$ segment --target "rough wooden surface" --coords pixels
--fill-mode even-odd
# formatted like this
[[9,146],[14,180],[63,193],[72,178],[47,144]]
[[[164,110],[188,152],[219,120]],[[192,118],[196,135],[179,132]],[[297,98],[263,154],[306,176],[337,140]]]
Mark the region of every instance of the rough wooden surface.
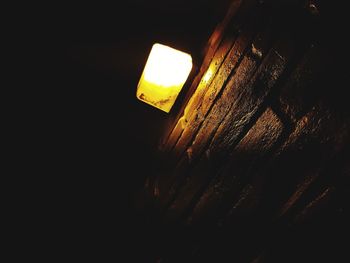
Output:
[[[271,109],[267,109],[258,120],[256,123],[230,154],[228,165],[220,173],[209,185],[197,203],[189,219],[190,222],[206,218],[210,215],[215,218],[220,217],[220,210],[227,211],[223,205],[223,201],[230,200],[236,209],[251,190],[249,185],[247,189],[242,189],[247,181],[255,170],[260,168],[263,164],[258,161],[264,158],[278,140],[283,130],[283,126],[277,116],[273,113]],[[242,195],[238,194],[242,191]]]
[[[340,79],[345,77],[338,74],[341,58],[334,48],[334,40],[326,37],[321,30],[326,23],[322,19],[322,1],[288,1],[289,17],[279,1],[233,1],[224,21],[218,26],[208,43],[206,63],[194,82],[194,91],[179,113],[178,117],[166,131],[160,149],[165,165],[160,168],[157,174],[151,176],[147,184],[153,205],[152,212],[159,224],[193,231],[188,240],[181,240],[181,250],[178,246],[169,247],[168,256],[177,254],[180,261],[201,262],[208,260],[212,262],[225,262],[226,257],[231,262],[304,262],[316,262],[313,250],[323,244],[316,238],[311,238],[328,227],[327,222],[340,222],[340,229],[344,228],[346,215],[349,211],[350,176],[349,162],[350,150],[350,111],[345,99]],[[303,247],[298,242],[306,247],[308,257],[303,258]],[[303,234],[312,241],[299,240]],[[297,246],[299,252],[294,254],[292,247]]]
[[[224,44],[230,45],[230,40],[235,33],[233,30],[228,30],[230,24],[240,8],[241,8],[242,0],[232,1],[232,2],[224,18],[217,26],[210,38],[205,48],[206,52],[200,69],[191,86],[190,90],[194,89],[197,94],[201,89],[205,89],[205,87],[200,88],[196,87],[202,83],[202,86],[208,84],[211,80],[207,79],[203,79],[206,73],[210,70],[212,76],[215,76],[217,68],[220,66],[223,58],[222,55],[226,56],[228,46]],[[169,131],[166,131],[160,148],[165,148],[165,150],[169,150],[176,142],[181,132],[183,123],[184,121],[182,116],[178,114],[174,121],[177,125],[172,128],[168,128]],[[195,96],[191,96],[188,102],[188,106],[192,104]],[[180,110],[184,116],[186,108],[184,108]],[[227,40],[226,38],[223,44],[222,42],[226,35]],[[245,5],[248,2],[253,2],[251,1],[245,1]]]

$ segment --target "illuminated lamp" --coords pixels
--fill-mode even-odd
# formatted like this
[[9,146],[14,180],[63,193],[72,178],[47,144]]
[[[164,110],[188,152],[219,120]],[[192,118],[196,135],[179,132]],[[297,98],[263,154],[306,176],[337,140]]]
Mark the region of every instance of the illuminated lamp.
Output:
[[168,113],[171,109],[176,99],[188,77],[192,68],[192,59],[190,55],[170,47],[157,43],[153,45],[138,85],[136,95],[138,99]]

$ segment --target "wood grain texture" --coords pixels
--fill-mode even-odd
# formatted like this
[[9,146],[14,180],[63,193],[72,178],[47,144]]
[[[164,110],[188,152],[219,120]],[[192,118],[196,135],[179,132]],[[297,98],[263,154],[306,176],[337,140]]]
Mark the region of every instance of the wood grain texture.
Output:
[[218,162],[236,142],[239,136],[245,127],[252,119],[264,102],[264,101],[273,88],[285,69],[289,60],[293,53],[293,50],[289,43],[281,42],[271,49],[264,60],[262,64],[246,86],[237,89],[231,99],[233,103],[228,113],[220,124],[209,146],[210,154]]
[[[215,70],[215,66],[221,66],[220,58],[221,58],[220,54],[226,55],[225,50],[223,46],[226,46],[221,42],[227,43],[224,38],[229,41],[235,34],[235,30],[232,30],[232,20],[237,17],[237,13],[242,9],[242,2],[244,2],[245,9],[251,6],[253,1],[249,1],[235,0],[230,4],[225,16],[223,20],[217,25],[209,39],[205,48],[204,49],[204,56],[202,64],[199,71],[195,77],[193,81],[189,90],[194,92],[197,90],[197,86],[200,85],[201,81],[210,67],[211,65],[214,72]],[[168,127],[167,126],[165,131],[165,135],[160,146],[161,150],[167,151],[172,148],[181,133],[183,119],[182,117],[186,108],[184,106],[177,115],[173,122],[177,124],[173,127],[170,123]],[[192,93],[191,96],[186,99],[184,105],[188,103],[190,104],[193,103],[189,101],[192,97]]]
[[[177,255],[175,262],[185,259],[191,262],[319,262],[313,258],[324,242],[329,242],[322,249],[328,248],[335,238],[323,238],[326,229],[332,231],[333,224],[342,223],[338,230],[343,230],[348,218],[344,215],[349,211],[350,175],[349,163],[350,149],[350,111],[339,84],[346,74],[340,74],[342,56],[335,57],[336,37],[332,38],[321,30],[330,20],[318,21],[325,10],[317,1],[300,1],[288,0],[286,6],[279,1],[232,1],[233,5],[227,20],[218,26],[217,35],[212,35],[213,48],[209,47],[210,58],[202,68],[205,69],[193,84],[194,91],[185,103],[177,119],[166,133],[162,153],[166,163],[156,176],[152,191],[155,197],[154,210],[159,224],[167,229],[184,230],[169,248],[169,255]],[[185,236],[185,231],[194,231]],[[304,257],[306,251],[309,258]]]
[[175,156],[178,157],[183,153],[197,131],[211,107],[214,100],[224,86],[225,83],[231,73],[231,72],[238,62],[241,56],[248,45],[252,35],[249,31],[240,34],[234,44],[227,56],[210,86],[201,94],[199,94],[203,96],[194,96],[194,101],[198,102],[196,103],[189,104],[189,108],[193,110],[185,110],[185,113],[189,111],[189,116],[184,116],[185,119],[188,119],[187,124],[184,129],[181,135],[174,148]]
[[322,62],[326,62],[328,60],[327,55],[323,53],[319,46],[311,46],[305,54],[289,78],[285,85],[281,90],[281,94],[279,97],[280,106],[282,110],[286,115],[291,117],[291,120],[295,122],[307,112],[316,103],[318,96],[319,98],[318,84],[322,82],[321,74],[324,69]]
[[184,110],[184,114],[182,116],[178,121],[171,133],[165,145],[164,151],[167,152],[171,150],[177,142],[183,131],[186,126],[188,119],[189,112],[192,112],[192,108],[195,108],[200,102],[204,94],[207,90],[221,65],[225,57],[233,44],[235,39],[234,36],[228,36],[219,47],[206,71],[198,85],[194,93],[191,97],[187,105]]
[[[250,48],[243,58],[241,62],[235,70],[232,76],[228,81],[226,86],[221,95],[216,101],[197,133],[192,144],[188,150],[196,154],[193,158],[201,154],[203,150],[208,144],[216,131],[233,105],[233,101],[230,99],[236,96],[243,90],[247,88],[247,84],[251,79],[254,73],[263,59],[263,55],[256,55],[253,50],[253,47],[262,54],[266,54],[270,43],[270,32],[263,31],[259,34],[252,43]],[[207,97],[211,97],[213,93],[209,93]]]
[[[186,148],[188,144],[200,126],[204,119],[204,115],[208,112],[213,102],[215,97],[222,88],[233,68],[237,63],[241,55],[249,42],[249,38],[243,34],[238,36],[237,40],[230,51],[225,60],[217,75],[213,80],[213,84],[207,91],[199,102],[198,108],[192,111],[192,114],[174,149],[175,153],[176,151],[175,160],[180,157],[181,153],[186,149],[186,157],[184,155],[180,162],[183,163],[183,159],[187,160],[191,163],[193,159],[198,157],[200,153],[196,148],[193,152],[192,147]],[[244,67],[250,63],[253,71],[261,58],[253,56],[253,58],[249,54],[244,57],[242,62],[235,73],[233,77],[237,83],[243,85],[251,75],[244,73],[248,70]],[[268,37],[267,33],[264,32],[257,37],[255,45],[258,46],[257,42],[263,42],[265,49],[267,49]],[[171,196],[177,191],[176,186],[172,186],[172,189],[168,192]],[[177,180],[184,177],[182,173],[177,173],[179,175]],[[214,128],[219,123],[211,123]],[[201,112],[201,118],[198,117],[198,112]],[[203,139],[202,144],[207,143]],[[209,116],[206,120],[210,120]],[[206,162],[203,158],[202,162]],[[171,199],[169,196],[167,200]],[[241,43],[247,43],[244,45]],[[232,90],[232,85],[230,87]]]
[[239,203],[243,202],[242,198],[247,195],[246,192],[252,191],[251,186],[246,186],[249,188],[243,189],[248,181],[257,169],[260,169],[263,164],[259,160],[263,159],[266,154],[268,154],[278,140],[283,130],[283,125],[271,109],[267,109],[252,128],[234,149],[230,155],[228,163],[215,179],[210,183],[194,208],[189,220],[192,224],[195,221],[208,219],[210,216],[217,221],[231,206],[238,207]]

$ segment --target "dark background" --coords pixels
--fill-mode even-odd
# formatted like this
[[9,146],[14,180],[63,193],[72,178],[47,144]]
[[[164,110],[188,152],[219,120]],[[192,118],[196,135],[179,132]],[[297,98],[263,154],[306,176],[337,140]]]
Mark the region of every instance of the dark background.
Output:
[[[29,103],[36,109],[36,113],[30,116],[32,121],[37,116],[38,128],[34,132],[42,144],[38,148],[35,140],[31,140],[35,149],[39,148],[40,154],[35,160],[39,167],[40,178],[35,183],[40,190],[37,196],[39,204],[35,219],[42,233],[34,232],[27,243],[37,238],[41,241],[31,252],[48,260],[56,259],[93,260],[104,261],[108,259],[124,262],[157,262],[157,255],[163,253],[158,245],[177,244],[191,235],[183,235],[175,229],[166,229],[167,233],[147,221],[134,207],[134,200],[144,183],[144,179],[155,171],[158,165],[157,146],[164,124],[174,112],[169,115],[135,99],[136,87],[152,45],[156,42],[166,44],[191,54],[196,68],[200,65],[203,48],[217,23],[222,20],[228,0],[210,0],[176,1],[116,1],[112,4],[90,3],[63,4],[38,6],[36,12],[26,12],[36,22],[27,26],[24,20],[21,26],[28,27],[27,35],[18,43],[28,48],[28,55],[22,67],[35,79],[34,87],[27,90],[36,98]],[[346,63],[347,46],[344,41],[345,32],[336,19],[345,17],[340,15],[325,18],[324,35],[336,51],[337,64],[333,65],[335,71],[341,68],[337,85],[346,79],[346,69],[340,62]],[[341,110],[348,101],[342,85],[321,88]],[[334,5],[333,14],[337,14],[343,7]],[[170,240],[174,233],[178,240]]]
[[39,197],[46,203],[40,209],[45,215],[44,254],[46,259],[66,258],[103,260],[109,258],[126,262],[154,262],[158,230],[151,228],[133,207],[135,196],[142,187],[146,176],[152,173],[157,165],[156,151],[163,124],[169,115],[137,100],[135,95],[138,81],[152,46],[156,42],[163,43],[191,54],[196,67],[200,66],[202,51],[215,26],[222,18],[224,7],[229,1],[132,1],[125,3],[118,1],[108,5],[92,3],[47,6],[37,22],[40,27],[39,32],[34,28],[32,34],[38,34],[40,41],[34,44],[31,56],[40,65],[35,71],[40,88],[38,108],[44,141],[42,165],[45,175],[41,182],[45,185],[45,195]]

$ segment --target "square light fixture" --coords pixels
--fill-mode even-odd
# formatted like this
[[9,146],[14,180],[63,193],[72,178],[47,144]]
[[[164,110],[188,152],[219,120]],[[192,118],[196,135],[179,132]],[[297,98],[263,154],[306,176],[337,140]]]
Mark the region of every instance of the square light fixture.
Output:
[[176,99],[188,77],[192,68],[192,60],[191,55],[161,44],[157,43],[153,45],[138,85],[136,95],[138,99],[155,107],[168,113],[171,109]]

